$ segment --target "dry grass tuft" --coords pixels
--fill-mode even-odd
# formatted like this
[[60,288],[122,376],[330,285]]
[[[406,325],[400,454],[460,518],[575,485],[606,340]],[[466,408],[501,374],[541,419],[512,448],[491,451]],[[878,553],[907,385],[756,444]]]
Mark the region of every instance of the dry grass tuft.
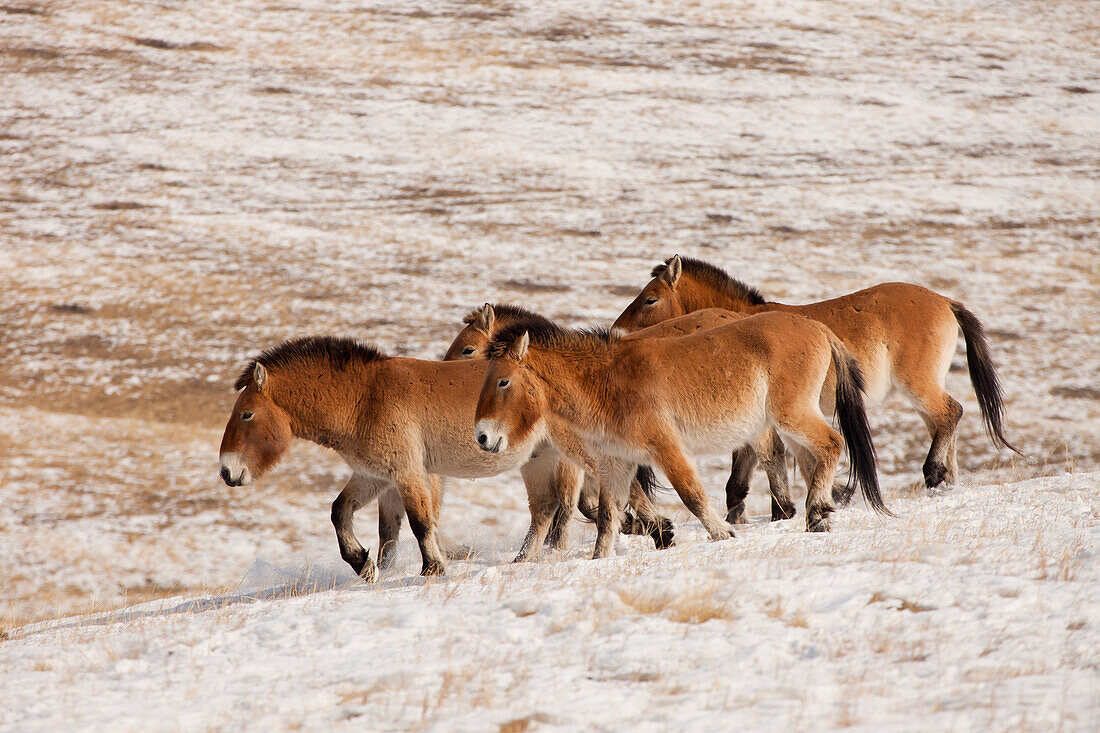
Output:
[[738,617],[730,604],[728,596],[721,594],[715,584],[709,584],[680,591],[675,591],[659,588],[620,588],[615,591],[622,602],[637,613],[645,615],[659,615],[678,623],[697,624],[716,619],[730,621]]

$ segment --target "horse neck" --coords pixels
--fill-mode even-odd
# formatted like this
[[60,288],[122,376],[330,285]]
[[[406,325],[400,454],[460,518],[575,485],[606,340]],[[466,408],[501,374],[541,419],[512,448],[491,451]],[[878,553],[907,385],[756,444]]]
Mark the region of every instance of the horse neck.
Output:
[[358,405],[363,402],[362,395],[370,389],[371,380],[363,365],[350,365],[339,372],[317,364],[304,368],[285,372],[278,381],[279,386],[272,390],[271,398],[289,415],[293,436],[335,448],[354,433],[358,415]]
[[591,427],[599,421],[598,409],[601,386],[607,383],[609,358],[606,354],[580,354],[552,351],[539,351],[536,355],[533,351],[532,369],[547,386],[547,399],[549,410],[556,416],[565,420],[568,424],[583,427]]
[[752,314],[766,309],[766,305],[755,305],[745,296],[716,287],[710,284],[695,279],[685,273],[677,289],[680,300],[685,313],[691,313],[700,310],[711,308],[719,308],[740,313]]

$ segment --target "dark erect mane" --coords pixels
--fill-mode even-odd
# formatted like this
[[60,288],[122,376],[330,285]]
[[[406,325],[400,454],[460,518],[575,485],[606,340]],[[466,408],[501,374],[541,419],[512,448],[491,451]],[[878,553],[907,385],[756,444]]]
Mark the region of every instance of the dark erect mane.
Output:
[[341,372],[350,362],[369,363],[389,358],[373,345],[365,344],[348,337],[315,336],[288,340],[277,346],[265,350],[259,356],[248,363],[236,381],[233,389],[237,392],[252,383],[255,365],[259,363],[267,369],[274,371],[307,362],[327,362],[331,369]]
[[534,319],[514,321],[498,331],[487,348],[487,358],[500,358],[512,343],[526,332],[529,336],[531,345],[558,350],[591,350],[595,347],[601,350],[618,340],[608,327],[569,329],[562,327],[542,316],[538,316]]
[[[544,316],[520,306],[506,303],[493,303],[492,305],[497,322],[513,322],[522,320],[528,322],[535,322],[542,321],[553,326],[552,321]],[[476,320],[481,313],[483,309],[475,309],[464,317],[463,322],[469,324]]]
[[[760,291],[731,276],[723,269],[704,261],[688,257],[681,257],[682,271],[698,280],[730,295],[736,299],[746,301],[752,305],[762,305],[767,302]],[[654,267],[651,273],[651,277],[656,277],[665,271],[669,260]]]

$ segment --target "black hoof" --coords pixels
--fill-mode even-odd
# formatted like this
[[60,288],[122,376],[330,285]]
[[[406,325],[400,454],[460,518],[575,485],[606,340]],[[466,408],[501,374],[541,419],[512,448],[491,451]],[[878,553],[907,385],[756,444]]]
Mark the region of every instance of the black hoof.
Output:
[[620,533],[628,535],[646,535],[651,533],[642,521],[629,511],[623,511],[620,523]]
[[943,463],[927,462],[923,467],[923,471],[926,487],[930,490],[934,489],[944,482],[947,474],[947,468]]
[[375,572],[374,563],[370,560],[369,551],[361,550],[358,552],[341,555],[344,559],[358,576],[368,580],[368,582],[373,580]]
[[772,504],[771,517],[771,521],[782,521],[793,518],[796,513],[796,507],[792,504],[782,504],[777,502],[773,499]]
[[838,506],[847,506],[851,503],[855,490],[854,484],[835,484],[832,490],[832,495],[834,503]]
[[745,503],[742,501],[730,508],[726,516],[726,522],[733,524],[746,524],[747,522]]
[[818,509],[812,509],[808,512],[807,519],[807,532],[830,532],[829,516],[829,512]]
[[430,562],[423,565],[421,573],[422,576],[441,576],[445,574],[445,568],[443,564],[439,562]]
[[674,545],[674,526],[670,519],[664,518],[661,522],[660,528],[652,531],[650,536],[654,539],[656,549],[666,549]]

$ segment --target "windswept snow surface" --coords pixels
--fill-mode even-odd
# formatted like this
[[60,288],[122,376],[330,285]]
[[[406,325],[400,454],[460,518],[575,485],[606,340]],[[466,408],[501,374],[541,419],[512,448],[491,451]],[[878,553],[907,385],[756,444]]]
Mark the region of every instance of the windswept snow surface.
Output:
[[[1098,729],[1096,533],[1100,458],[1100,21],[1095,2],[775,1],[459,2],[0,0],[0,725],[21,729],[340,725],[358,729],[717,728]],[[651,266],[676,252],[713,261],[778,301],[807,303],[894,279],[923,284],[962,302],[985,322],[1006,394],[1008,437],[1025,456],[995,451],[984,433],[960,348],[946,384],[967,410],[959,429],[960,486],[944,497],[924,497],[919,472],[929,442],[922,421],[900,396],[870,414],[885,497],[899,519],[843,511],[830,537],[805,536],[800,522],[754,524],[729,543],[710,544],[671,495],[661,507],[677,521],[680,547],[659,553],[632,537],[616,560],[588,563],[592,529],[576,523],[571,551],[530,566],[509,566],[527,520],[519,475],[446,483],[441,528],[448,547],[475,553],[426,585],[406,526],[396,569],[374,588],[356,583],[339,559],[327,511],[349,471],[330,451],[299,443],[267,478],[244,490],[219,483],[216,454],[236,375],[247,357],[292,335],[356,335],[395,355],[440,356],[468,310],[486,301],[514,301],[576,326],[612,320],[645,282]],[[700,457],[700,475],[719,503],[729,456]],[[370,508],[355,527],[365,546],[377,542]],[[769,508],[760,476],[748,510],[759,519]]]
[[0,685],[5,691],[0,722],[17,730],[73,726],[96,729],[317,728],[388,730],[776,730],[783,729],[1088,731],[1100,721],[1100,573],[1096,551],[1100,473],[960,488],[948,496],[897,501],[898,519],[877,518],[861,507],[838,513],[832,535],[810,535],[793,521],[745,527],[734,541],[708,542],[698,526],[686,528],[682,545],[659,553],[636,539],[617,558],[508,565],[479,559],[453,564],[450,578],[425,582],[401,570],[371,587],[359,582],[345,568],[314,568],[289,574],[257,565],[233,593],[203,598],[174,598],[99,616],[54,621],[18,629],[0,651]]

